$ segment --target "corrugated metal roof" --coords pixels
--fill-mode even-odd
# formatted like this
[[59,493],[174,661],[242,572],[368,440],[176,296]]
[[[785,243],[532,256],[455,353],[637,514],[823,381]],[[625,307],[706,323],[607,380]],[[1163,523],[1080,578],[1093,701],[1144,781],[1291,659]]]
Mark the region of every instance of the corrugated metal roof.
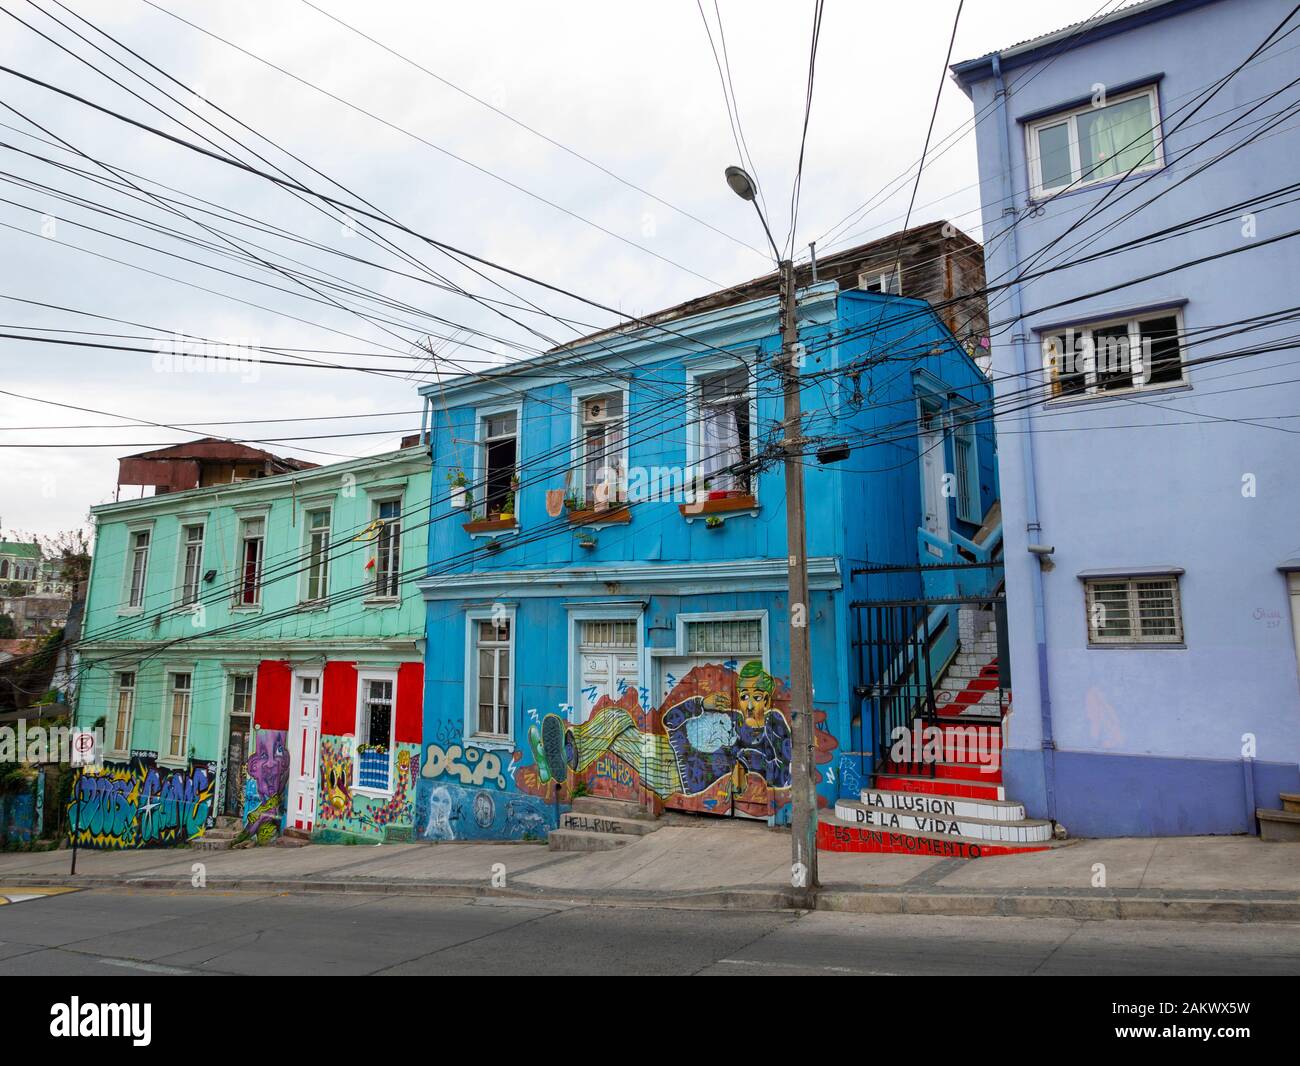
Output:
[[1040,48],[1059,40],[1066,40],[1087,30],[1094,29],[1144,13],[1148,10],[1180,2],[1182,0],[1137,0],[1103,15],[1098,15],[1016,43],[952,65],[951,70],[959,76],[964,71],[989,61],[995,55],[1004,60],[1018,54]]

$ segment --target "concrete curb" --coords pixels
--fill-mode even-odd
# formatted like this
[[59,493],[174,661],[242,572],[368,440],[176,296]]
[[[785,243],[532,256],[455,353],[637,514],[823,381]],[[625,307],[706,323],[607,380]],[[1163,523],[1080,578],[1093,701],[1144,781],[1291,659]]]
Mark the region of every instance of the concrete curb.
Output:
[[[1252,922],[1300,923],[1300,900],[1292,898],[1220,897],[1209,894],[1107,895],[1051,894],[1051,890],[1030,894],[1022,890],[953,892],[940,889],[887,890],[824,888],[813,898],[789,888],[730,888],[670,893],[641,890],[573,891],[518,883],[506,888],[494,888],[480,881],[407,881],[250,878],[208,878],[206,888],[221,891],[398,895],[475,899],[479,898],[610,906],[654,906],[674,908],[759,911],[816,910],[832,912],[879,915],[891,914],[968,917],[1062,918],[1080,920],[1160,920],[1243,923]],[[33,887],[127,888],[154,890],[192,889],[189,877],[39,876],[4,876],[5,885]]]

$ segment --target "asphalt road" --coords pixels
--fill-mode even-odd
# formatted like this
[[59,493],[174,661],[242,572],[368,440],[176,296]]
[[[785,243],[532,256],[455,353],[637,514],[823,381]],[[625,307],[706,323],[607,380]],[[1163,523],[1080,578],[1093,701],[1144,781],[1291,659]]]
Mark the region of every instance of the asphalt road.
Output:
[[714,911],[375,895],[300,894],[274,895],[240,892],[95,889],[0,905],[0,975],[296,974],[343,975],[393,974],[924,975],[1300,975],[1300,925],[889,916]]

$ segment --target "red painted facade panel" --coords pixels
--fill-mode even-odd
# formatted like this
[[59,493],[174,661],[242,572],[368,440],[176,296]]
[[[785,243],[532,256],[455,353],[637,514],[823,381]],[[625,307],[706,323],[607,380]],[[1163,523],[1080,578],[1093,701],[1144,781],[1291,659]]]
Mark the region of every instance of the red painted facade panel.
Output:
[[323,734],[338,736],[356,734],[358,676],[354,662],[326,662],[324,670],[322,688],[322,723],[321,730]]
[[292,671],[288,663],[281,661],[265,660],[260,663],[257,672],[255,704],[255,725],[259,728],[271,730],[288,730],[292,679]]
[[397,743],[422,743],[422,713],[424,672],[422,663],[403,663],[399,668],[396,701],[395,739]]

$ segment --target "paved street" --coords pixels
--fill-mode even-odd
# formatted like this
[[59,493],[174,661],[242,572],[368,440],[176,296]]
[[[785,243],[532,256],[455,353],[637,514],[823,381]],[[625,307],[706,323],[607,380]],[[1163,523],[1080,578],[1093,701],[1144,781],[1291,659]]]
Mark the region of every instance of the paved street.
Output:
[[369,975],[373,974],[858,975],[1300,975],[1300,925],[886,916],[817,913],[712,911],[390,896],[282,895],[195,890],[159,891],[96,889],[29,900],[0,909],[0,975],[269,974]]

